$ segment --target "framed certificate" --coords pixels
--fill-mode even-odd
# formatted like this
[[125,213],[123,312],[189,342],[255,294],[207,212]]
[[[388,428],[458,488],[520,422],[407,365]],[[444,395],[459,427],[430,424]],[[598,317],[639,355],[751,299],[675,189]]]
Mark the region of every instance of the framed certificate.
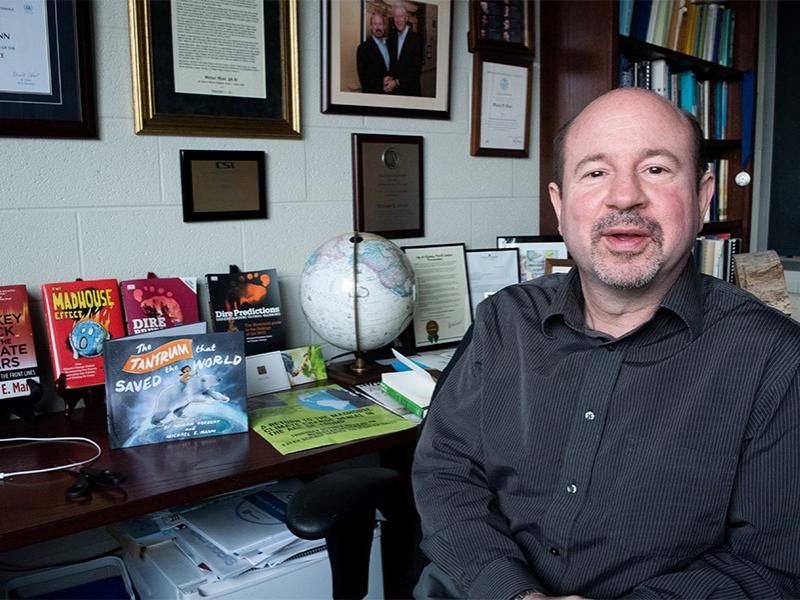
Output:
[[0,135],[61,138],[97,138],[91,18],[93,7],[91,2],[74,0],[4,0],[0,5],[0,115]]
[[402,247],[415,271],[417,290],[417,305],[412,322],[413,344],[416,350],[429,349],[457,344],[464,336],[472,323],[472,312],[470,302],[467,274],[465,244],[456,244]]
[[534,4],[532,0],[469,0],[469,51],[498,50],[523,54],[532,58],[534,54]]
[[181,178],[184,222],[188,222],[266,218],[266,185],[264,152],[255,151],[217,151],[181,150]]
[[482,301],[508,285],[519,283],[519,249],[510,247],[499,249],[472,249],[466,251],[467,269],[473,319],[478,305]]
[[297,25],[297,0],[220,0],[203,4],[199,11],[197,3],[184,0],[129,0],[134,101],[134,126],[137,134],[300,138],[300,112]]
[[519,252],[519,261],[520,281],[527,281],[545,274],[546,259],[568,259],[568,252],[561,236],[498,236],[497,241],[497,248],[517,248]]
[[369,232],[388,238],[401,238],[420,237],[424,236],[423,183],[423,138],[419,136],[402,136],[353,133],[352,138],[354,200],[354,222],[356,231]]
[[528,157],[529,153],[531,90],[531,80],[532,68],[531,62],[523,58],[501,57],[485,58],[476,52],[473,56],[473,79],[471,133],[471,156]]

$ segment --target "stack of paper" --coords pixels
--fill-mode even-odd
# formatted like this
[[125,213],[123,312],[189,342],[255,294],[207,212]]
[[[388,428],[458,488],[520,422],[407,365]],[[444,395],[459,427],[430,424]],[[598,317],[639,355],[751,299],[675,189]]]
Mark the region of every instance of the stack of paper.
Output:
[[435,381],[431,375],[412,361],[393,349],[396,358],[410,370],[405,371],[383,373],[381,377],[381,387],[392,397],[421,419],[427,411],[435,386]]

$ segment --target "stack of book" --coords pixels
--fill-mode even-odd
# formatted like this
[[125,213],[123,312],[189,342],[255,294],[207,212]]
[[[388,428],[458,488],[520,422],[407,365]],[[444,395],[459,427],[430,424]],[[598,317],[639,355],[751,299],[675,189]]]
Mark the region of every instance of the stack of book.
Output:
[[734,283],[735,276],[734,263],[734,255],[741,253],[741,238],[734,238],[728,233],[721,234],[701,236],[696,238],[693,254],[696,267],[701,272]]
[[709,209],[705,217],[705,222],[711,222],[724,221],[729,219],[728,185],[729,169],[729,163],[728,159],[719,159],[709,162],[709,171],[713,173],[715,177],[715,189]]
[[723,4],[714,2],[685,0],[620,0],[620,16],[619,31],[623,35],[725,66],[732,66],[735,19],[735,12]]
[[392,372],[382,373],[380,386],[383,391],[413,414],[420,418],[424,418],[429,406],[435,386],[435,380],[431,374],[398,352],[393,349],[393,354],[407,370]]

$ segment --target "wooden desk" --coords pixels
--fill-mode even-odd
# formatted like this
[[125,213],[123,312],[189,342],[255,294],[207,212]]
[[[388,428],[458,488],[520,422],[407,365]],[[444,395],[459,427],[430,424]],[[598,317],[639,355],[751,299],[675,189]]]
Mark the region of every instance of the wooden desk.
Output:
[[[128,476],[119,498],[93,492],[89,500],[78,502],[66,500],[64,492],[74,481],[74,476],[63,471],[0,480],[0,552],[116,522],[140,515],[273,480],[306,474],[326,465],[346,459],[404,445],[410,448],[416,437],[415,429],[283,456],[251,429],[246,433],[112,450],[107,447],[105,415],[102,410],[78,409],[70,420],[59,414],[44,415],[33,428],[20,421],[0,423],[0,438],[18,437],[83,436],[96,440],[103,449],[103,455],[91,466],[122,471]],[[84,444],[4,444],[0,445],[0,471],[8,472],[52,466],[92,456],[95,450]]]

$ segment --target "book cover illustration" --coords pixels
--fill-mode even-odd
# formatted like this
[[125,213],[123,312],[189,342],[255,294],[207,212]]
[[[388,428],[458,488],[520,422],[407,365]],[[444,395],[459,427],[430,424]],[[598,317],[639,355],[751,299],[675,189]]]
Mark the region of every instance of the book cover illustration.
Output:
[[107,345],[105,360],[106,372],[106,400],[108,419],[109,443],[112,448],[126,447],[243,432],[247,432],[248,424],[246,412],[244,342],[242,333],[213,333],[177,337],[171,336],[141,339],[134,336],[111,341]]
[[30,378],[38,382],[40,381],[29,308],[27,289],[24,285],[12,285],[8,286],[0,286],[0,399],[29,395],[30,391],[26,380]]
[[328,378],[325,363],[320,345],[310,345],[286,350],[281,353],[286,371],[288,375],[291,386],[294,386]]
[[243,331],[245,335],[245,349],[248,356],[284,349],[285,343],[285,334],[276,269],[267,269],[258,271],[207,275],[212,329],[217,332],[234,331]]
[[128,335],[134,335],[173,327],[198,322],[199,318],[196,277],[172,277],[170,278],[150,278],[124,281],[119,284],[123,304]]
[[64,374],[66,389],[104,384],[103,350],[105,341],[124,336],[124,324],[117,279],[105,279],[42,284],[42,296],[55,379]]

